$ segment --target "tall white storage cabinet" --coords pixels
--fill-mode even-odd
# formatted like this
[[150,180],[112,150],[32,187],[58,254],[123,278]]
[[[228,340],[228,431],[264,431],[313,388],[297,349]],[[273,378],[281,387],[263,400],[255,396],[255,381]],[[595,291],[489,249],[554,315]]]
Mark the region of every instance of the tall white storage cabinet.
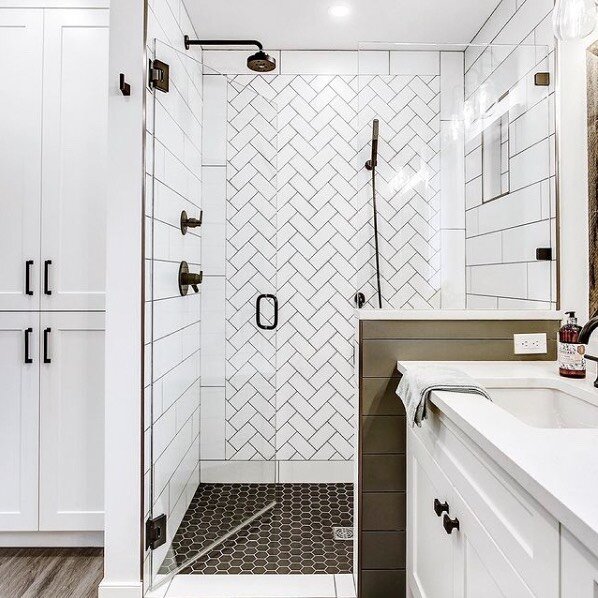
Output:
[[100,8],[0,8],[0,51],[10,58],[0,84],[0,326],[0,504],[0,545],[49,545],[98,543],[103,526],[105,218],[105,198],[108,79],[108,9]]

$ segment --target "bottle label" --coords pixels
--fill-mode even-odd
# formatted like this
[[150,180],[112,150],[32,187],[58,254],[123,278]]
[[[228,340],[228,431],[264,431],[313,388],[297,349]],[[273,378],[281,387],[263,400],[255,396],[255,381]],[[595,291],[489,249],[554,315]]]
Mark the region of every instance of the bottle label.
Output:
[[567,370],[582,371],[586,371],[585,349],[585,345],[577,343],[565,343],[561,342],[559,345],[559,368]]

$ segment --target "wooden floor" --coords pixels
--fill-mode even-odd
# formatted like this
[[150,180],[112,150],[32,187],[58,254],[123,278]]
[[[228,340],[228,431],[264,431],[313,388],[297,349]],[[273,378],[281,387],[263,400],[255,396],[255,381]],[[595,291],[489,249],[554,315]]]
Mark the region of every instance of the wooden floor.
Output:
[[0,551],[0,598],[96,598],[98,586],[103,576],[103,550],[95,548],[57,549],[53,548],[43,549],[2,549]]

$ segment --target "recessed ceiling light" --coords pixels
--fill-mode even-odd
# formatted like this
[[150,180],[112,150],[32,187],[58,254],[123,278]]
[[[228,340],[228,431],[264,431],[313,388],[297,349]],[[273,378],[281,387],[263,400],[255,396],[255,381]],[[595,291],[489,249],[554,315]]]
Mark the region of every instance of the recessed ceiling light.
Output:
[[330,7],[328,11],[331,16],[334,17],[340,18],[348,16],[351,12],[351,8],[349,6],[342,4],[338,4]]

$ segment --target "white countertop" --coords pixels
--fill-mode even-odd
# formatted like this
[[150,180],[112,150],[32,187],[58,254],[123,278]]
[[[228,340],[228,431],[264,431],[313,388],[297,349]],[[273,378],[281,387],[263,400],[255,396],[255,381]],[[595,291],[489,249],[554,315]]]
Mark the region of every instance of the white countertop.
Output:
[[359,320],[561,320],[563,316],[562,312],[541,310],[388,310],[356,309]]
[[[522,486],[559,521],[594,553],[598,555],[598,429],[549,429],[529,426],[491,402],[476,396],[447,392],[433,393],[432,402]],[[593,388],[594,368],[590,367],[586,380],[570,380],[559,376],[555,362],[413,362],[405,361],[398,364],[398,369],[403,373],[414,365],[441,365],[460,369],[488,387],[548,386],[574,394],[598,407],[598,389]]]

